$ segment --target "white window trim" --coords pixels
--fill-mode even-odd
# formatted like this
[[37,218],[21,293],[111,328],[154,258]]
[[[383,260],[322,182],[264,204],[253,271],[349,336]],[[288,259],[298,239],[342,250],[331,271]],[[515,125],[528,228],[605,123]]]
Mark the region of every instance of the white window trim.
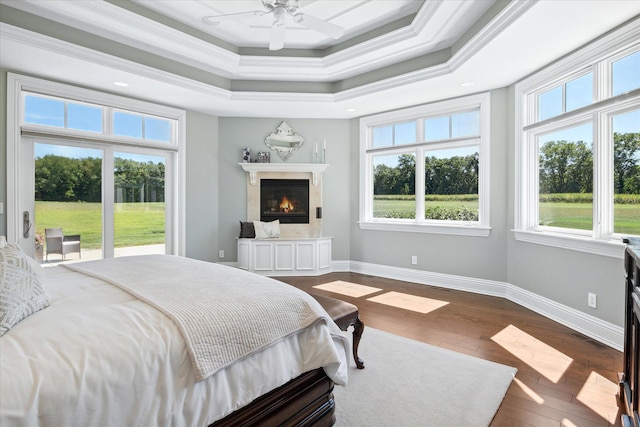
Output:
[[[360,118],[360,161],[359,224],[360,229],[371,230],[428,233],[487,237],[490,233],[490,144],[490,93],[484,93],[475,95],[437,102],[415,107]],[[367,154],[367,142],[371,136],[371,129],[378,126],[407,122],[431,116],[433,117],[457,113],[479,108],[480,106],[480,149],[478,185],[479,221],[466,223],[454,221],[436,221],[417,218],[413,220],[387,219],[373,218],[369,216],[373,183],[368,178],[368,173],[371,169],[370,158]],[[416,176],[424,176],[424,160],[416,159]],[[423,180],[416,180],[416,194],[424,194]],[[424,198],[416,197],[417,211],[424,212]],[[396,148],[403,151],[412,145],[401,145]]]
[[94,136],[124,146],[141,146],[176,152],[178,164],[174,165],[172,184],[178,196],[172,195],[173,203],[167,209],[167,222],[174,231],[173,241],[167,242],[168,252],[184,256],[186,251],[186,220],[186,111],[178,109],[101,92],[14,73],[7,73],[7,212],[7,236],[10,241],[20,241],[21,216],[19,212],[19,201],[18,194],[21,182],[19,163],[21,146],[21,132],[32,135],[45,135],[85,140],[92,139],[89,132],[35,125],[23,125],[22,92],[30,92],[88,103],[107,106],[176,120],[178,124],[172,128],[174,144],[153,142],[138,139],[105,137],[101,132]]
[[[600,119],[601,115],[610,116],[613,111],[619,112],[640,99],[640,89],[616,97],[617,102],[608,102],[612,84],[596,84],[607,80],[609,75],[605,67],[638,45],[640,35],[640,20],[635,20],[547,67],[515,85],[515,155],[514,236],[516,240],[622,259],[624,255],[624,245],[620,239],[596,235],[591,232],[581,233],[577,230],[563,229],[554,229],[550,227],[535,227],[534,223],[537,216],[537,168],[532,172],[533,163],[532,159],[537,159],[537,152],[532,152],[535,148],[530,130],[534,126],[538,133],[543,127],[554,128],[561,122],[591,115],[593,120],[594,145],[593,149],[594,161],[604,163],[594,169],[594,173],[608,172],[611,166],[604,166],[606,153],[599,153],[595,141],[603,137],[610,138],[610,128],[599,124],[609,120]],[[582,73],[590,67],[594,70],[594,101],[591,105],[536,123],[537,107],[536,95]],[[600,184],[601,180],[594,176],[594,219],[599,218],[607,221],[614,214],[599,202],[611,190]],[[596,227],[601,233],[603,228]]]

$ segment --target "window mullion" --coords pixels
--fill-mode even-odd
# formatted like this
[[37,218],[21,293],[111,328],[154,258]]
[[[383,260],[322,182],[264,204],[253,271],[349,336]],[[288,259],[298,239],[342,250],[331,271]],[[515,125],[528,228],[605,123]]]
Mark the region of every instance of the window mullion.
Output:
[[607,61],[601,61],[593,65],[593,82],[594,86],[593,101],[596,103],[611,98],[612,88],[611,68],[611,64]]
[[533,134],[527,134],[527,142],[526,149],[528,153],[527,158],[526,167],[527,171],[525,187],[525,199],[528,206],[524,210],[524,224],[527,229],[536,229],[539,225],[539,157],[538,159],[539,147],[538,137]]
[[594,238],[601,238],[613,235],[614,223],[613,200],[614,202],[613,179],[614,173],[613,169],[614,149],[613,144],[612,119],[609,114],[601,113],[594,116],[594,144],[593,151],[594,173],[593,196],[594,226]]
[[419,148],[415,152],[416,157],[415,164],[416,171],[415,172],[415,189],[416,211],[416,221],[420,222],[425,220],[425,153],[423,149]]

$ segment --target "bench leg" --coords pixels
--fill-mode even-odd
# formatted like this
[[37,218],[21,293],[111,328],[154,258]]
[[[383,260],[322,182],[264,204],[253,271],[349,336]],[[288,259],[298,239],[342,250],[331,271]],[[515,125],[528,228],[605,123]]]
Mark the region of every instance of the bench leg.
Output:
[[359,343],[363,333],[364,329],[364,324],[358,316],[354,324],[353,339],[353,355],[356,366],[359,369],[364,369],[364,362],[358,356],[358,351]]

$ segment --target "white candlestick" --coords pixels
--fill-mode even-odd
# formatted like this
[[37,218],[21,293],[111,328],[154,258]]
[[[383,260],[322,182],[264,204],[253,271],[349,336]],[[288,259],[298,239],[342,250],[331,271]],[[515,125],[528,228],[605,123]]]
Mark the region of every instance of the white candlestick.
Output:
[[326,138],[324,138],[323,150],[324,148],[326,151]]

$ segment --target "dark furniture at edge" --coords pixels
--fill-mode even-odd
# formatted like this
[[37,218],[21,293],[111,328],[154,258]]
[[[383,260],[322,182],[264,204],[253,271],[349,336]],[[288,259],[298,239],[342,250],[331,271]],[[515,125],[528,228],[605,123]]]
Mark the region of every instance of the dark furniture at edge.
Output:
[[623,410],[627,413],[622,415],[622,423],[623,427],[640,426],[640,419],[638,412],[639,372],[640,326],[640,238],[622,239],[628,245],[625,252],[624,264],[625,270],[625,323],[623,372],[619,373],[620,397],[624,402]]
[[248,405],[213,423],[210,427],[238,427],[261,426],[265,427],[280,426],[300,426],[329,427],[335,423],[335,404],[333,394],[333,383],[320,368],[303,374],[280,387],[256,399]]

